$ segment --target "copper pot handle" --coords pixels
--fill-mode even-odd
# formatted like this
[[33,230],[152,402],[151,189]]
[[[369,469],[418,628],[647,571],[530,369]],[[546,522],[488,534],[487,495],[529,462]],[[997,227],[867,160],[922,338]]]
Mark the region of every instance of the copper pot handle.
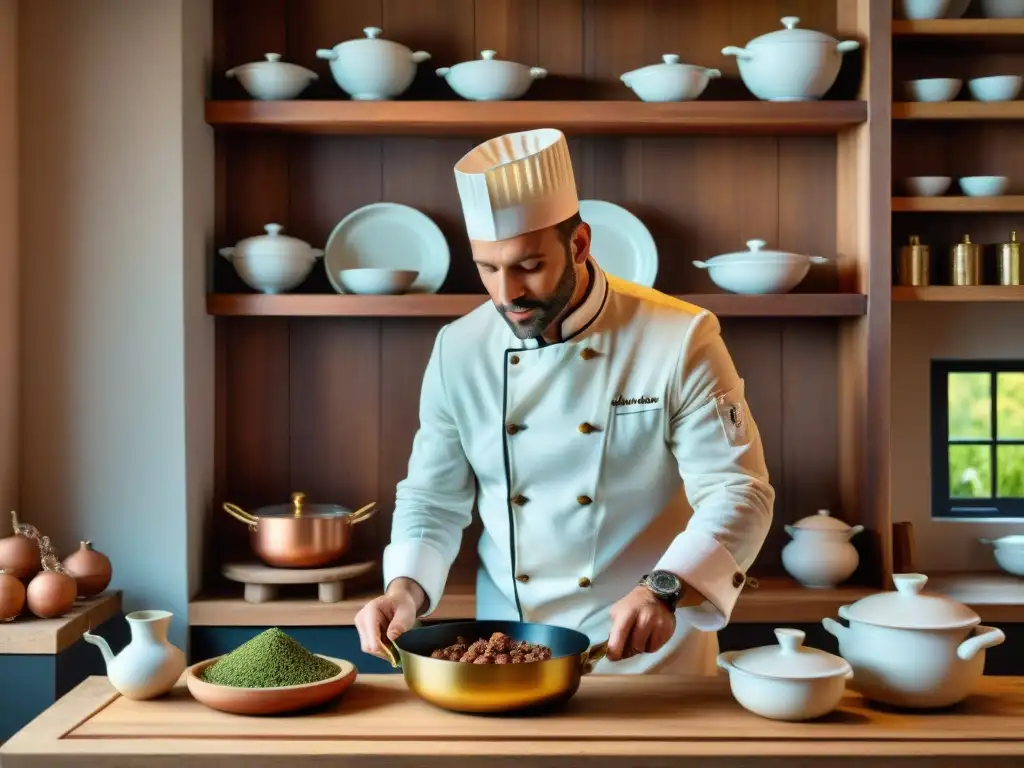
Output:
[[364,522],[372,517],[377,512],[376,502],[371,502],[353,513],[352,513],[347,517],[348,521],[351,525],[355,525]]
[[258,525],[258,519],[234,504],[226,502],[222,505],[225,512],[240,521],[244,523],[249,527],[251,531],[256,532]]
[[385,659],[389,662],[394,669],[401,669],[400,653],[393,641],[385,636],[381,645],[383,651],[385,655]]
[[607,655],[608,647],[608,641],[606,640],[592,646],[585,651],[582,656],[582,661],[581,674],[588,674],[592,672],[595,664]]

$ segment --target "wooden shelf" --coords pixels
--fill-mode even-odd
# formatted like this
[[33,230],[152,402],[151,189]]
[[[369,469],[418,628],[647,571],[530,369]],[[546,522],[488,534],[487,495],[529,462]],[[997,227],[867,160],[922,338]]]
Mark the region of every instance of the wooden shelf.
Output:
[[948,102],[895,102],[892,107],[892,119],[897,120],[1024,120],[1024,101],[994,102],[960,101]]
[[1005,195],[993,197],[944,196],[928,197],[893,197],[892,202],[892,211],[900,212],[1024,212],[1024,195]]
[[419,135],[451,136],[489,134],[540,127],[555,127],[572,134],[669,134],[708,133],[757,134],[830,134],[867,121],[866,102],[827,101],[784,103],[757,101],[697,101],[659,104],[636,101],[508,101],[487,103],[460,101],[255,101],[207,101],[206,122],[218,128],[248,129],[305,133]]
[[1002,571],[981,573],[962,573],[940,574],[929,577],[926,590],[940,593],[969,606],[976,611],[984,622],[1005,623],[1015,623],[1024,622],[1024,580]]
[[892,301],[897,302],[1024,302],[1024,286],[986,286],[928,286],[924,287],[898,286],[892,288]]
[[1024,19],[985,19],[945,19],[923,20],[894,20],[892,24],[892,37],[915,36],[975,36],[1008,37],[1024,35]]
[[[392,296],[358,296],[331,294],[208,294],[207,299],[208,314],[219,316],[275,316],[298,317],[302,316],[425,317],[457,317],[466,314],[487,301],[486,296],[473,294],[436,294]],[[867,302],[863,294],[807,294],[791,293],[766,295],[694,294],[682,295],[678,298],[707,309],[722,317],[849,317],[865,315]]]
[[118,614],[122,606],[121,591],[107,591],[93,598],[79,600],[70,613],[55,619],[40,619],[26,613],[12,622],[0,624],[0,654],[54,655],[77,642],[85,631],[93,629]]
[[[355,614],[375,594],[368,594],[329,604],[310,598],[285,599],[259,604],[246,603],[237,592],[209,596],[201,595],[189,604],[189,623],[193,626],[349,626],[353,624]],[[767,623],[782,621],[802,623],[817,623],[823,616],[834,615],[838,608],[875,591],[857,586],[825,590],[804,589],[789,579],[762,579],[758,589],[743,591],[733,615],[732,622]],[[467,619],[475,616],[475,595],[469,587],[446,593],[430,619]]]

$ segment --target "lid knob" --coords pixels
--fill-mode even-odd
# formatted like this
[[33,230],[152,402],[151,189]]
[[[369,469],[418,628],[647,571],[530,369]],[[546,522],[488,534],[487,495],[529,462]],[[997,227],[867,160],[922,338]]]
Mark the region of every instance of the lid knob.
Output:
[[1014,229],[1010,234],[1010,242],[1013,243],[1017,242],[1017,233]]
[[305,498],[305,494],[301,492],[296,492],[291,494],[292,503],[294,508],[294,515],[299,517],[302,513],[302,510]]
[[492,50],[485,50],[481,52],[481,57],[485,60],[493,60],[496,56],[496,51]]
[[662,57],[664,63],[669,64],[677,64],[681,57],[677,54],[664,54]]
[[962,240],[962,244],[971,244],[970,234],[965,234]]
[[913,597],[920,594],[927,582],[927,576],[923,574],[909,573],[911,574],[893,574],[893,581],[897,590],[900,595]]
[[265,53],[265,57],[268,62],[273,62],[275,63],[281,61],[281,54],[277,53]]
[[280,234],[283,228],[282,225],[272,223],[265,225],[265,230],[269,236],[276,236]]
[[781,19],[782,24],[788,29],[792,29],[796,27],[800,21],[799,17],[792,16],[788,16]]
[[826,509],[820,509],[818,510],[817,511],[817,515],[822,516],[830,516],[830,511]]
[[766,241],[759,239],[753,239],[746,242],[748,249],[755,252],[759,251],[767,245]]
[[801,630],[788,628],[779,628],[774,630],[775,635],[781,648],[782,654],[793,654],[798,652],[805,639],[805,632]]
[[375,27],[367,27],[362,30],[366,37],[370,39],[375,39],[379,37],[382,33],[382,29]]
[[912,245],[919,245],[920,243],[920,237],[917,235],[910,235],[909,242]]

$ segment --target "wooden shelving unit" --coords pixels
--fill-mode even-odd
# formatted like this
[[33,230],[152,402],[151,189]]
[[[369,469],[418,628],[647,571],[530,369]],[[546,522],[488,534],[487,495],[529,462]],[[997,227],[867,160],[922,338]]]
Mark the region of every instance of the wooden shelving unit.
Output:
[[1024,302],[1024,286],[1003,286],[993,285],[971,286],[951,286],[938,285],[921,287],[903,286],[894,286],[891,299],[895,302],[957,302],[966,303],[989,302]]
[[1001,213],[1024,212],[1024,195],[1007,195],[994,197],[945,196],[929,197],[895,197],[892,201],[892,211],[897,212],[956,212]]
[[996,102],[965,101],[933,102],[897,102],[892,105],[892,119],[897,120],[1024,120],[1024,101]]
[[894,20],[892,24],[892,37],[945,37],[949,36],[962,37],[1011,37],[1024,35],[1024,19],[1005,19],[970,18],[966,19]]
[[838,101],[785,103],[754,101],[697,101],[659,104],[634,101],[518,101],[485,103],[461,101],[326,101],[298,100],[273,102],[245,101],[209,101],[206,106],[206,121],[215,128],[334,134],[370,134],[430,136],[488,135],[543,126],[559,128],[568,134],[630,134],[634,135],[720,133],[759,135],[782,134],[831,134],[864,122],[867,118],[867,104],[861,101],[843,102]]
[[66,615],[53,619],[40,619],[27,613],[10,622],[0,623],[0,655],[53,655],[59,653],[78,641],[85,631],[94,629],[119,613],[122,607],[122,595],[120,590],[111,590],[87,599],[80,599]]
[[[347,317],[458,317],[468,313],[488,300],[485,295],[440,294],[393,296],[314,295],[304,294],[270,295],[248,294],[210,294],[207,299],[207,313],[217,316],[258,316],[303,317],[326,316]],[[768,295],[696,294],[682,295],[678,298],[709,310],[722,317],[856,317],[866,313],[867,297],[861,294],[790,294]]]

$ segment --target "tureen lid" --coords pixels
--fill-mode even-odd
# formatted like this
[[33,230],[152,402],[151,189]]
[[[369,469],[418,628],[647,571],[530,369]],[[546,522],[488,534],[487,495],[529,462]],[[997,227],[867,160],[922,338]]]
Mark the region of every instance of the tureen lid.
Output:
[[803,646],[805,631],[788,628],[776,628],[774,632],[779,645],[758,647],[736,653],[731,659],[733,666],[745,672],[764,677],[794,679],[807,679],[831,677],[847,674],[851,669],[849,663],[842,658],[821,650]]
[[979,540],[985,544],[990,544],[996,547],[1004,546],[1009,547],[1024,547],[1024,534],[1010,534],[994,539],[987,539],[983,538]]
[[267,235],[252,236],[239,241],[234,248],[235,254],[255,253],[293,254],[297,253],[317,255],[321,252],[311,248],[307,242],[297,238],[281,234],[283,228],[280,224],[272,223],[264,226]]
[[851,528],[848,524],[830,515],[830,511],[826,509],[819,509],[816,514],[805,517],[792,524],[792,527],[802,530],[820,530],[850,532]]
[[273,505],[259,508],[253,512],[256,517],[341,517],[353,514],[351,510],[342,506],[330,504],[310,504],[306,502],[304,493],[296,492],[291,495],[292,503]]
[[972,626],[980,623],[980,617],[967,606],[942,595],[922,592],[928,580],[925,574],[908,573],[892,575],[896,590],[874,594],[861,599],[841,610],[841,615],[847,619],[885,627],[908,629],[952,629]]
[[798,29],[797,26],[800,22],[800,17],[788,16],[781,19],[784,29],[772,31],[751,40],[745,47],[749,48],[765,44],[795,43],[838,44],[836,39],[824,33],[808,29]]
[[746,242],[748,250],[715,256],[707,261],[708,264],[720,264],[732,262],[773,261],[785,260],[787,261],[808,259],[808,256],[775,250],[765,250],[766,240],[753,239]]
[[283,62],[281,54],[277,53],[264,53],[265,60],[251,62],[237,66],[227,71],[226,75],[231,77],[240,71],[247,70],[287,70],[302,74],[312,80],[318,80],[318,74],[300,65],[288,62]]

